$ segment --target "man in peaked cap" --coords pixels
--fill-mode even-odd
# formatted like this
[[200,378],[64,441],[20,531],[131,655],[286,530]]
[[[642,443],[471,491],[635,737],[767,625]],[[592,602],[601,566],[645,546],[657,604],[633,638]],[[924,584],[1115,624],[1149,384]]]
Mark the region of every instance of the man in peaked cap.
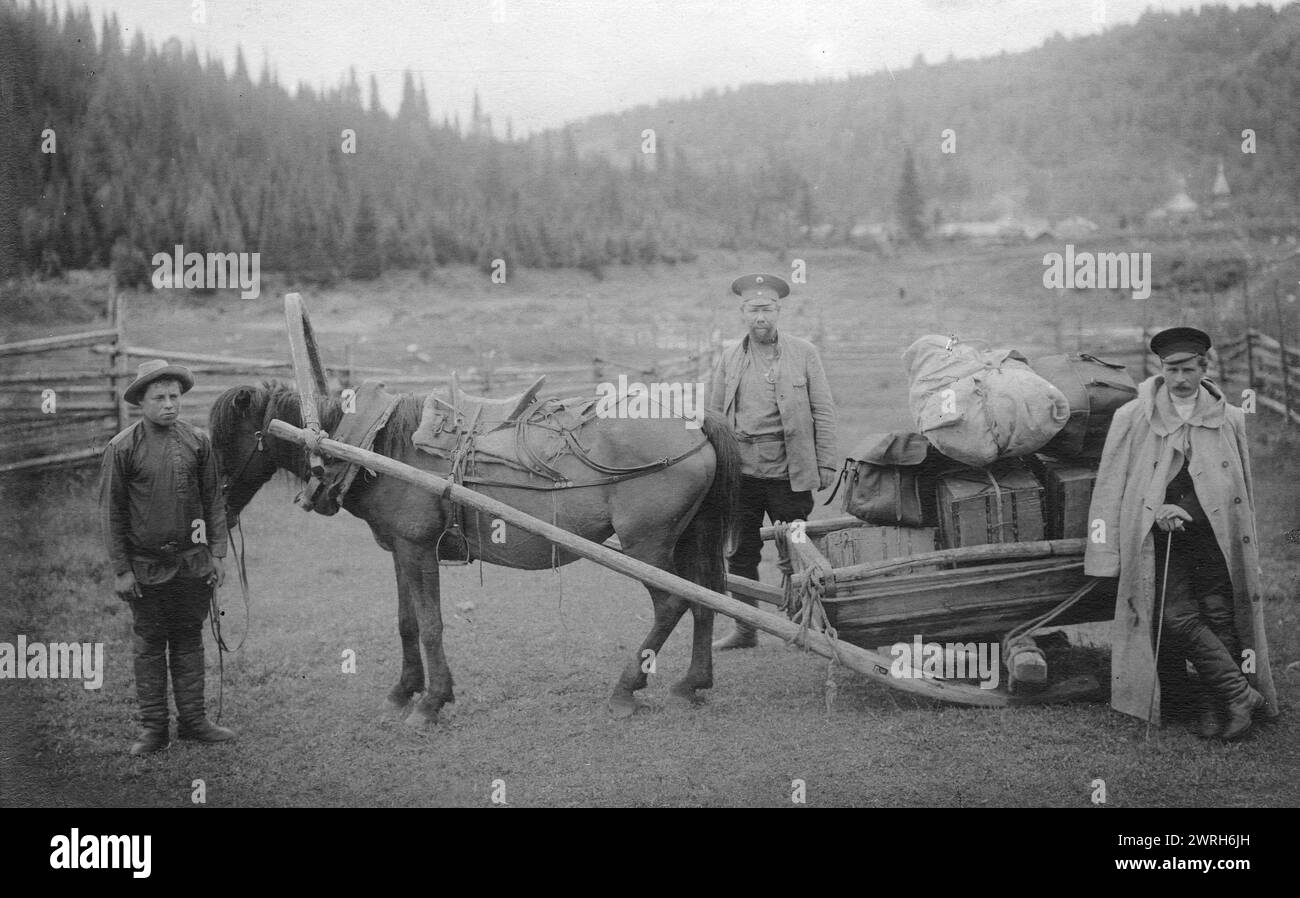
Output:
[[207,720],[205,708],[205,662],[201,628],[209,612],[214,590],[225,579],[222,561],[228,546],[225,507],[209,435],[179,419],[182,395],[194,386],[190,370],[159,359],[141,363],[135,380],[123,391],[124,400],[140,407],[143,417],[117,435],[103,452],[100,500],[104,538],[115,576],[115,593],[132,606],[136,686],[144,731],[131,748],[131,754],[146,754],[166,748],[169,743],[167,688],[169,665],[181,738],[213,743],[233,739],[234,733]]
[[[1090,511],[1091,528],[1085,556],[1085,574],[1118,578],[1112,658],[1112,707],[1158,724],[1162,709],[1176,712],[1180,698],[1199,735],[1234,740],[1250,729],[1256,711],[1279,714],[1265,635],[1249,451],[1242,409],[1228,404],[1221,390],[1206,375],[1211,338],[1198,328],[1178,327],[1159,332],[1149,344],[1162,369],[1139,386],[1138,397],[1115,413],[1103,452]],[[1187,701],[1186,660],[1198,674],[1199,700]]]
[[[707,407],[728,419],[740,442],[742,480],[735,545],[728,558],[729,573],[757,580],[762,546],[761,529],[765,515],[772,522],[806,519],[814,504],[812,492],[833,484],[838,464],[835,441],[835,408],[819,355],[809,341],[778,333],[779,301],[790,293],[790,286],[779,276],[755,273],[735,279],[730,288],[740,299],[740,311],[748,332],[740,342],[723,352],[712,373]],[[758,644],[755,628],[737,622],[731,634],[715,643],[715,649],[749,648]],[[751,606],[755,601],[737,596]]]

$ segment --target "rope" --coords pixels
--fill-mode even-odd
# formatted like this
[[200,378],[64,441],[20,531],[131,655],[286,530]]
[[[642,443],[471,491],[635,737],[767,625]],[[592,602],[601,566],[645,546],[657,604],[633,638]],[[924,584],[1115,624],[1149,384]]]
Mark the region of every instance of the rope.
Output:
[[992,485],[994,492],[994,500],[996,509],[998,537],[999,541],[1003,539],[1002,531],[1009,523],[1014,527],[1014,521],[1007,523],[1004,519],[1004,508],[1002,496],[1002,491],[996,479],[989,469],[984,469],[984,473]]
[[823,685],[827,712],[832,710],[837,688],[834,676],[835,664],[841,663],[837,643],[838,636],[836,628],[831,624],[822,601],[825,594],[823,571],[808,567],[796,591],[793,585],[793,575],[796,565],[793,560],[799,556],[789,551],[789,524],[776,521],[774,539],[780,556],[779,567],[783,574],[784,609],[789,617],[798,624],[798,632],[788,645],[797,644],[807,650],[809,631],[820,632],[830,640],[832,658],[828,659],[826,679]]
[[[219,670],[219,685],[218,708],[216,719],[220,723],[224,705],[224,654],[232,651],[225,642],[221,627],[221,612],[217,596],[217,589],[215,583],[210,593],[210,628],[218,650]],[[241,650],[247,638],[250,627],[251,615],[248,584],[245,561],[244,540],[241,523],[236,523],[234,529],[239,535],[238,549],[234,540],[230,540],[230,546],[234,559],[245,607],[245,624],[244,633],[234,651]]]
[[1026,649],[1033,648],[1032,640],[1033,634],[1047,626],[1052,621],[1076,604],[1093,589],[1097,581],[1090,578],[1085,584],[1056,606],[1044,613],[1009,630],[1001,641],[1002,656],[1008,663],[1014,655]]

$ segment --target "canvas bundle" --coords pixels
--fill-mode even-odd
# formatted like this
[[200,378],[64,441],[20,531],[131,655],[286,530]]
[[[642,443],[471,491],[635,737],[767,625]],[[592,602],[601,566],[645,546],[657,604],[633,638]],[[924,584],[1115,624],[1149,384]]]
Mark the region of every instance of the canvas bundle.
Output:
[[1069,419],[1060,432],[1041,448],[1043,452],[1061,458],[1100,458],[1112,417],[1118,408],[1137,397],[1137,387],[1123,365],[1104,361],[1087,353],[1043,357],[1032,362],[1033,370],[1065,395],[1070,409]]
[[1000,459],[1021,457],[1037,451],[1057,435],[1069,419],[1070,405],[1061,391],[1033,371],[1022,356],[1010,350],[983,351],[952,338],[927,334],[913,343],[902,356],[909,372],[909,403],[918,431],[945,456],[974,467],[984,467]]

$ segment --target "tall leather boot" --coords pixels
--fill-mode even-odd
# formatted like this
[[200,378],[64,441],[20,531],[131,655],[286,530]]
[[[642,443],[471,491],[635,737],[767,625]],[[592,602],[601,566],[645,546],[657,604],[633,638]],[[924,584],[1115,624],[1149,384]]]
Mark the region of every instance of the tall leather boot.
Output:
[[1161,719],[1189,721],[1195,716],[1198,696],[1187,674],[1185,646],[1167,633],[1166,638],[1160,649],[1157,665],[1160,690]]
[[180,652],[173,651],[170,658],[173,688],[179,720],[178,737],[184,740],[193,740],[209,743],[233,740],[237,736],[232,730],[214,724],[207,719],[205,704],[205,662],[204,653],[201,647],[198,651]]
[[130,755],[141,755],[160,751],[169,745],[169,717],[167,703],[167,661],[165,651],[145,653],[136,652],[134,663],[137,696],[142,722],[142,732],[130,749]]
[[1220,737],[1228,741],[1241,737],[1251,726],[1253,712],[1264,705],[1263,696],[1252,687],[1223,643],[1207,626],[1199,626],[1188,638],[1189,655],[1205,689],[1220,701],[1226,708],[1226,720]]
[[[753,648],[757,646],[757,629],[736,619],[732,630],[728,635],[715,641],[712,646],[713,650],[720,651],[738,649]],[[752,607],[756,607],[758,601],[745,597],[733,595],[734,599]]]

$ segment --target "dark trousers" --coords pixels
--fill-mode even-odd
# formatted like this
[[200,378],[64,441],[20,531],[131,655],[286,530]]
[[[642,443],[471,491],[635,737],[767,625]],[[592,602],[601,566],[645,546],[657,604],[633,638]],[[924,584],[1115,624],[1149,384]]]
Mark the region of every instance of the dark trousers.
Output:
[[743,476],[739,493],[738,514],[735,531],[737,543],[728,556],[728,569],[731,574],[757,580],[763,541],[760,533],[765,515],[773,523],[807,519],[815,504],[811,491],[792,491],[788,480],[758,478]]
[[169,647],[173,654],[183,654],[203,650],[202,628],[209,612],[212,588],[202,580],[191,578],[175,578],[167,583],[140,586],[141,596],[130,602],[133,614],[134,648],[137,656],[164,656]]
[[1189,525],[1186,531],[1173,532],[1166,585],[1164,578],[1165,557],[1170,535],[1160,531],[1155,533],[1157,597],[1164,587],[1163,625],[1159,663],[1163,700],[1175,713],[1195,707],[1195,698],[1186,682],[1185,661],[1191,661],[1204,688],[1229,698],[1243,691],[1246,681],[1240,671],[1240,642],[1235,629],[1234,597],[1231,577],[1224,558],[1208,525]]

